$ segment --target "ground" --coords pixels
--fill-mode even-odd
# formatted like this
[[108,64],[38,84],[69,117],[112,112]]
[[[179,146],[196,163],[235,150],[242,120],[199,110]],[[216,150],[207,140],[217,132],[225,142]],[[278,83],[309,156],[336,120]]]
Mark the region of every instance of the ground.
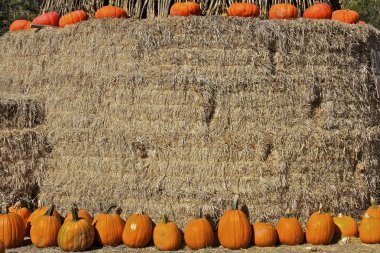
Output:
[[[340,252],[359,253],[380,253],[380,244],[373,245],[365,244],[361,243],[359,239],[355,238],[354,239],[350,239],[346,242],[341,241],[327,246],[314,246],[307,244],[296,246],[280,246],[267,248],[251,247],[250,248],[238,251],[236,252],[246,252],[269,253],[306,253],[310,252],[327,253],[333,252],[336,253]],[[119,252],[134,252],[138,251],[143,252],[159,252],[152,246],[138,250],[129,248],[123,245],[119,245],[121,246],[114,247],[94,248],[87,252],[101,253],[112,252],[118,253]],[[31,245],[30,240],[25,240],[26,246],[25,246],[7,251],[8,253],[37,252],[42,253],[63,252],[57,247],[49,248],[44,250],[38,249]],[[224,249],[221,247],[217,247],[198,251],[201,252],[229,252],[229,250]],[[181,250],[175,252],[190,252],[191,250],[185,247]]]

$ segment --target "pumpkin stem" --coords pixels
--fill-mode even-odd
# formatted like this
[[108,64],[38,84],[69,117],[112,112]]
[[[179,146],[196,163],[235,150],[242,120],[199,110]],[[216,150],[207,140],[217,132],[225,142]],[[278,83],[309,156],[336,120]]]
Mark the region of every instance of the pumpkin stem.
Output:
[[167,215],[164,213],[162,215],[162,222],[165,224],[169,222]]
[[8,208],[6,203],[2,203],[2,207],[1,205],[2,208],[1,213],[4,214],[8,214]]
[[200,208],[196,210],[195,214],[195,218],[199,218],[197,219],[202,218],[202,209],[200,206]]
[[53,203],[46,212],[45,215],[50,216],[54,215],[53,214],[53,213],[55,206]]
[[343,216],[342,212],[341,214],[340,212],[338,215],[339,218],[342,218]]
[[118,207],[117,206],[116,204],[111,204],[106,208],[104,213],[106,214],[110,214],[111,210]]
[[378,208],[378,204],[376,200],[372,195],[370,199],[371,202],[371,206],[376,208],[377,206]]
[[320,203],[319,208],[319,212],[320,214],[325,213],[323,211],[323,207],[322,203]]
[[238,210],[238,207],[239,195],[236,195],[233,200],[232,205],[232,210]]
[[17,201],[14,205],[13,207],[17,210],[21,208],[22,208],[22,204],[21,201]]
[[72,221],[78,222],[77,221],[79,220],[78,213],[78,208],[76,204],[73,204],[72,211],[72,217],[73,215]]
[[292,217],[292,215],[289,208],[288,208],[285,213],[285,217],[288,218]]

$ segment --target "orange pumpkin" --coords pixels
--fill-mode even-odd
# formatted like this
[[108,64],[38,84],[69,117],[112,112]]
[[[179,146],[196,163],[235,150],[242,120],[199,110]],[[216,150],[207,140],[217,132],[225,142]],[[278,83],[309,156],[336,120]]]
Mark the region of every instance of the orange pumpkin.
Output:
[[233,200],[232,210],[225,211],[220,220],[218,226],[218,237],[221,245],[226,248],[231,249],[240,249],[248,247],[252,238],[252,229],[248,219],[245,213],[238,209],[238,196]]
[[380,218],[380,207],[377,202],[375,198],[373,197],[371,197],[371,206],[367,209],[366,213],[370,216]]
[[5,249],[4,245],[1,241],[0,239],[0,253],[5,253]]
[[325,245],[329,244],[332,240],[334,235],[335,229],[335,225],[333,219],[331,215],[322,211],[322,204],[318,211],[312,214],[307,223],[306,228],[306,239],[308,243],[316,245]]
[[123,232],[125,226],[125,222],[117,213],[111,214],[111,210],[117,207],[116,205],[110,205],[106,210],[106,211],[95,216],[93,221],[93,225],[95,229],[95,240],[98,245],[106,246],[113,246],[121,244],[123,242],[122,238]]
[[188,16],[192,15],[197,16],[201,15],[202,13],[200,6],[200,5],[194,2],[177,2],[172,5],[170,9],[170,16]]
[[4,203],[2,207],[2,211],[0,214],[0,241],[5,249],[17,247],[21,245],[24,239],[26,232],[25,224],[22,218],[18,215],[14,213],[8,213],[8,208]]
[[184,232],[184,238],[186,245],[190,248],[194,250],[196,250],[212,246],[214,242],[214,233],[212,228],[211,225],[207,219],[201,217],[201,210],[199,210],[196,215],[196,219],[191,220],[186,226]]
[[181,233],[177,225],[173,222],[169,222],[167,217],[164,213],[162,217],[162,222],[157,225],[154,229],[153,234],[153,239],[155,247],[159,250],[163,250],[167,251],[178,250],[181,245]]
[[281,244],[290,245],[295,245],[302,244],[304,240],[304,233],[301,225],[297,218],[291,216],[291,215],[288,209],[285,214],[285,217],[281,217],[278,222],[276,226],[276,228],[278,235],[279,241]]
[[21,202],[17,202],[15,205],[9,208],[9,212],[11,213],[15,213],[22,217],[24,221],[25,225],[27,225],[28,217],[29,219],[30,214],[29,210],[27,208],[23,207],[22,206]]
[[272,6],[269,11],[269,19],[290,19],[297,18],[298,16],[298,11],[296,7],[294,5],[290,4],[276,4]]
[[303,18],[314,19],[331,19],[332,15],[332,11],[330,5],[323,3],[318,3],[306,9],[304,13],[303,14]]
[[363,243],[372,244],[380,243],[380,218],[371,216],[369,214],[365,213],[362,220],[361,221],[359,229],[360,239]]
[[228,16],[250,17],[258,17],[260,16],[260,12],[258,6],[254,4],[248,3],[234,3],[230,5],[227,11],[228,12]]
[[57,239],[60,248],[65,251],[82,251],[86,250],[91,247],[94,241],[95,237],[95,233],[94,228],[86,219],[82,219],[78,217],[78,209],[73,206],[72,211],[73,216],[72,220],[69,220],[64,223],[59,231]]
[[30,237],[32,242],[36,247],[40,248],[44,248],[53,246],[57,246],[57,239],[58,233],[61,227],[60,221],[57,217],[53,216],[53,212],[55,208],[53,204],[44,215],[39,217],[34,221],[30,231]]
[[[78,211],[78,217],[81,218],[86,219],[91,225],[93,221],[93,217],[85,210],[83,209]],[[72,212],[69,212],[66,216],[64,220],[64,222],[69,221],[67,220],[72,220],[73,217]],[[74,206],[77,208],[77,207],[75,204]]]
[[[49,207],[41,207],[34,211],[29,217],[27,223],[27,235],[28,235],[32,225],[33,225],[34,221],[39,217],[43,216],[48,211]],[[53,215],[59,220],[61,220],[61,217],[56,208],[54,208]]]
[[87,15],[85,11],[81,10],[77,10],[69,13],[61,17],[59,21],[59,26],[62,28],[68,25],[79,23],[79,22],[87,20]]
[[343,214],[339,214],[338,216],[333,218],[335,225],[335,234],[340,236],[347,237],[358,237],[358,226],[356,222],[352,217],[348,216],[344,216]]
[[128,18],[128,16],[125,10],[121,8],[112,6],[105,6],[96,11],[95,16],[95,18],[99,19],[106,18]]
[[15,20],[11,25],[9,29],[10,31],[25,30],[26,30],[31,28],[31,22],[27,20]]
[[131,215],[126,221],[124,229],[122,238],[125,245],[132,248],[136,248],[145,247],[151,241],[153,232],[153,224],[151,218],[147,215],[140,211],[135,214]]
[[33,19],[32,24],[45,25],[55,26],[59,26],[60,15],[56,12],[49,12],[44,14],[43,14]]
[[253,244],[260,247],[269,247],[274,246],[277,240],[277,232],[273,225],[271,223],[257,222],[253,224]]
[[332,13],[332,19],[335,20],[346,23],[350,24],[354,24],[358,22],[359,20],[359,15],[356,11],[348,10],[337,10]]

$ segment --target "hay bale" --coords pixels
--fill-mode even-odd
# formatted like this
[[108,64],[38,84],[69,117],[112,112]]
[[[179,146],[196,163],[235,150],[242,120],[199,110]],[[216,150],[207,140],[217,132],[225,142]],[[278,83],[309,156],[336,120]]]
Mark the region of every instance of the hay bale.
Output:
[[44,123],[45,116],[45,110],[44,105],[41,100],[33,98],[28,98],[16,96],[12,94],[5,94],[0,97],[0,129],[11,129],[18,128],[16,129],[25,128],[31,128]]
[[265,216],[270,219],[278,218],[288,206],[304,219],[322,202],[334,212],[343,211],[357,217],[368,204],[370,195],[379,195],[379,123],[380,104],[377,95],[371,50],[380,51],[380,33],[371,26],[358,26],[320,20],[273,21],[251,19],[212,17],[190,17],[149,20],[93,20],[59,30],[27,31],[23,33],[10,33],[0,38],[0,53],[5,59],[1,64],[0,83],[1,91],[32,96],[37,94],[45,101],[46,113],[45,137],[52,144],[52,153],[41,182],[40,198],[46,201],[54,201],[61,210],[66,210],[74,200],[93,212],[99,211],[99,203],[117,202],[127,215],[141,207],[157,221],[164,210],[182,226],[192,215],[195,208],[201,207],[216,220],[227,207],[233,195],[240,194],[242,203],[247,206],[252,220]]

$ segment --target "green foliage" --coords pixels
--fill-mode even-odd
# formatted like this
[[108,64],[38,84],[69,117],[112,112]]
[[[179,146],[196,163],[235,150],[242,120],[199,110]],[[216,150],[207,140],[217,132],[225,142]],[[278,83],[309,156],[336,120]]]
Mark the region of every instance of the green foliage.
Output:
[[341,5],[342,9],[349,9],[354,10],[358,12],[360,16],[360,20],[362,20],[370,24],[371,24],[380,29],[380,0],[341,0]]
[[0,0],[0,35],[8,30],[10,24],[16,19],[23,19],[32,20],[39,12],[39,6],[42,4],[43,0]]

